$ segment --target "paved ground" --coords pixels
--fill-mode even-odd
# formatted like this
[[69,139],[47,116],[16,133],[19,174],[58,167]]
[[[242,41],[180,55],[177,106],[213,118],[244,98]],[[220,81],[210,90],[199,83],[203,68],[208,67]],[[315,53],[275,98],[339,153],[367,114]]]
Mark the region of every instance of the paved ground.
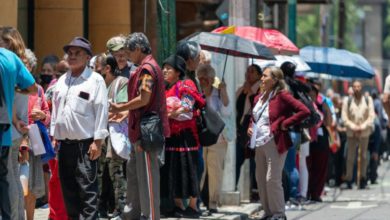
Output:
[[390,162],[385,162],[380,167],[378,171],[380,176],[376,185],[369,185],[369,189],[362,190],[358,190],[355,188],[352,190],[340,190],[340,188],[333,188],[331,189],[327,188],[323,203],[312,204],[300,207],[296,207],[290,208],[286,213],[289,220],[367,220],[390,220]]
[[[390,220],[390,162],[384,162],[379,169],[379,175],[378,184],[374,185],[369,185],[369,189],[362,190],[358,190],[355,188],[352,190],[341,190],[338,188],[327,188],[323,203],[314,203],[302,206],[287,206],[287,210],[286,213],[289,220]],[[260,206],[259,204],[248,204],[244,203],[240,206],[234,207],[227,206],[220,208],[220,213],[207,217],[202,217],[202,219],[224,219],[228,220],[255,219],[263,213],[259,212]],[[47,219],[48,209],[37,209],[36,212],[35,219],[39,220],[43,220]],[[172,218],[168,220],[174,220]]]
[[[225,206],[220,208],[218,213],[211,216],[205,217],[200,217],[203,219],[210,219],[231,220],[236,220],[247,219],[252,215],[260,210],[260,204],[252,204],[244,203],[240,206]],[[46,220],[48,215],[48,209],[46,208],[44,209],[36,209],[35,219],[40,220]],[[174,220],[178,218],[176,218],[164,218],[167,220]]]

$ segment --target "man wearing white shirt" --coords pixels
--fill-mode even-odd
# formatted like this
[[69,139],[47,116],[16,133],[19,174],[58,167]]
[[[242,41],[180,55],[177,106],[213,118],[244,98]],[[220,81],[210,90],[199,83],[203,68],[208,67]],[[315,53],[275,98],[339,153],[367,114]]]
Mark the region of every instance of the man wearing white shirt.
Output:
[[87,65],[92,55],[91,45],[88,40],[81,37],[76,37],[67,45],[63,48],[68,56],[67,60],[71,69],[65,74],[59,78],[53,93],[53,105],[52,118],[50,132],[58,144],[59,175],[67,214],[70,219],[98,219],[97,208],[98,183],[97,180],[97,160],[101,153],[101,143],[108,134],[107,128],[108,110],[107,92],[104,80],[98,73],[92,71]]

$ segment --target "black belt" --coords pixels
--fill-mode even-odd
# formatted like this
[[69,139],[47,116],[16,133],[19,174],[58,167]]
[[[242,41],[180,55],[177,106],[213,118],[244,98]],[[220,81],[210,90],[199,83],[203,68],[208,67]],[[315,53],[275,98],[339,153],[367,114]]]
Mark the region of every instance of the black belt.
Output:
[[92,142],[93,140],[93,138],[87,138],[89,139],[75,140],[66,139],[64,140],[59,140],[59,142],[67,144],[74,144],[78,143],[82,142],[80,143]]

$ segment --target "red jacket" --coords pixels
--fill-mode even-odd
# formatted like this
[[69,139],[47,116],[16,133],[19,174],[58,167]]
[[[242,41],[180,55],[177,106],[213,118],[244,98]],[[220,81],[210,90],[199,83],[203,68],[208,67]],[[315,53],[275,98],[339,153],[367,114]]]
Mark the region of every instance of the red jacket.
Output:
[[[292,142],[288,131],[284,131],[280,129],[282,124],[286,128],[299,124],[303,120],[310,115],[310,111],[304,104],[297,100],[287,91],[281,91],[273,96],[270,100],[269,105],[269,118],[271,127],[271,131],[274,137],[275,142],[277,146],[277,149],[280,154],[288,150],[292,146]],[[261,96],[261,95],[261,93],[254,98],[254,107]]]

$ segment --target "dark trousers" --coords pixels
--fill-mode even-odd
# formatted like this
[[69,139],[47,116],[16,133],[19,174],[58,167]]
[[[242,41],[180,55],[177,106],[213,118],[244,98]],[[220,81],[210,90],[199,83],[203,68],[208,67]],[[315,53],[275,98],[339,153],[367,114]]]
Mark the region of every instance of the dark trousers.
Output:
[[75,142],[71,141],[69,142],[61,141],[58,157],[59,169],[59,174],[66,210],[70,219],[97,219],[98,217],[97,207],[98,187],[97,175],[98,165],[98,160],[93,161],[89,159],[89,155],[88,153],[89,147],[93,140],[89,138],[88,140]]
[[310,155],[307,159],[307,164],[309,172],[308,196],[308,198],[315,199],[319,199],[324,188],[327,177],[327,173],[329,153],[329,148],[323,148],[316,146],[316,143],[310,143]]
[[[236,175],[235,184],[237,191],[238,189],[238,183],[240,176],[241,172],[241,168],[246,159],[250,158],[250,181],[251,193],[253,189],[257,189],[257,184],[255,174],[255,166],[256,168],[254,157],[254,151],[247,147],[247,142],[248,144],[249,139],[246,133],[246,129],[244,132],[241,128],[241,131],[238,131],[237,135],[236,144]],[[254,195],[258,196],[258,193],[254,193]]]
[[[9,147],[3,146],[0,145],[0,208],[2,219],[3,220],[10,220],[11,218],[10,214],[11,214],[10,202],[9,193],[9,185],[7,179],[7,175],[8,171],[7,166],[9,151]],[[0,131],[0,140],[2,135]]]
[[97,160],[99,160],[98,181],[99,189],[98,208],[100,215],[103,215],[114,211],[115,207],[115,200],[113,184],[110,178],[108,162],[108,160],[105,155],[106,155],[106,149],[105,151],[103,147],[102,152],[102,156]]

